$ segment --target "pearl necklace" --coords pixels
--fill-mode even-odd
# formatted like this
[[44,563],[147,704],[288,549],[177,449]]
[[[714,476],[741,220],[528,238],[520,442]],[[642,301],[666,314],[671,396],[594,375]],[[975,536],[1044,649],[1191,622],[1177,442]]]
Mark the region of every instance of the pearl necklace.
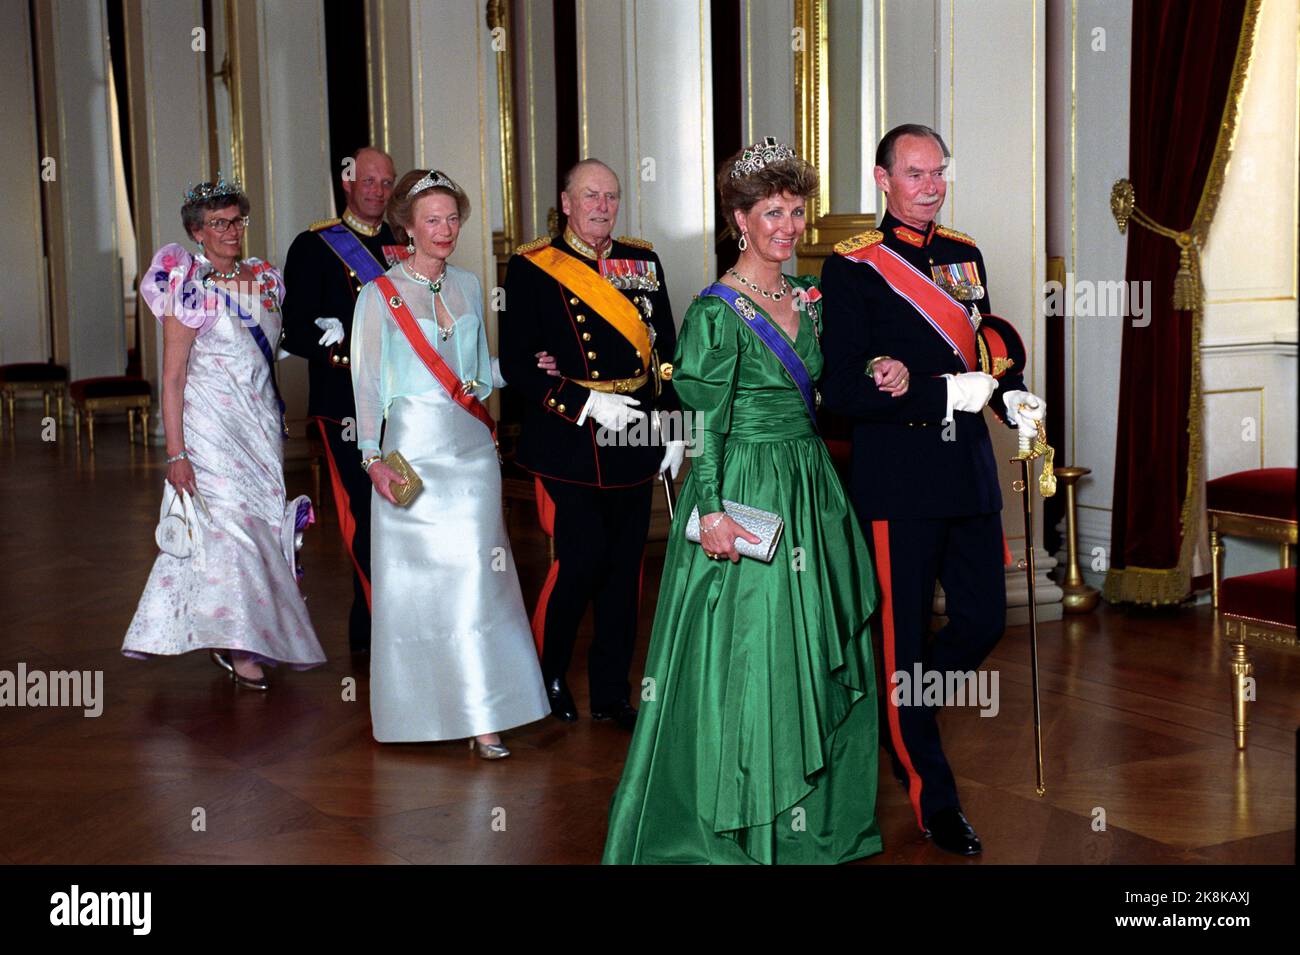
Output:
[[[402,264],[403,270],[414,280],[429,287],[434,296],[439,295],[446,273],[445,265],[443,272],[435,279],[431,279],[411,267],[405,260]],[[435,301],[434,310],[434,320],[439,329],[441,341],[447,341],[454,331],[454,325],[444,329],[437,321]]]
[[786,296],[789,286],[783,274],[781,277],[781,288],[774,292],[769,292],[761,288],[738,273],[735,269],[731,268],[727,272],[734,277],[743,285],[750,289],[759,293],[764,299],[768,299],[774,302],[780,302]]

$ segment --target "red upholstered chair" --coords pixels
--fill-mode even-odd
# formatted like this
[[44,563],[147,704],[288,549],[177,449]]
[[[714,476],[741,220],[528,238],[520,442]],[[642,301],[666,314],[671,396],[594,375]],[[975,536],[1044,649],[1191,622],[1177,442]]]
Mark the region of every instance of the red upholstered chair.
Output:
[[1212,604],[1219,609],[1224,547],[1220,538],[1225,535],[1273,541],[1279,543],[1281,568],[1291,567],[1290,547],[1297,544],[1296,468],[1263,468],[1226,475],[1207,482],[1206,491],[1212,566]]
[[1247,651],[1248,646],[1300,652],[1296,628],[1296,596],[1297,568],[1291,567],[1228,578],[1222,582],[1219,616],[1224,639],[1232,645],[1233,705],[1236,745],[1239,750],[1246,747],[1247,712],[1245,704],[1255,696],[1247,693],[1247,685],[1252,675],[1253,665]]
[[151,388],[148,382],[141,378],[122,376],[112,376],[77,380],[71,383],[70,389],[74,407],[76,439],[79,447],[82,416],[86,417],[90,452],[94,451],[94,421],[97,414],[108,412],[127,411],[130,440],[135,442],[135,421],[139,411],[141,443],[147,443],[146,436],[147,421],[151,404]]
[[64,410],[64,401],[67,391],[68,373],[65,367],[51,363],[30,362],[0,365],[0,394],[6,406],[10,430],[14,428],[16,395],[23,393],[42,393],[44,400],[44,416],[49,417],[52,395],[57,401],[57,420],[62,423]]

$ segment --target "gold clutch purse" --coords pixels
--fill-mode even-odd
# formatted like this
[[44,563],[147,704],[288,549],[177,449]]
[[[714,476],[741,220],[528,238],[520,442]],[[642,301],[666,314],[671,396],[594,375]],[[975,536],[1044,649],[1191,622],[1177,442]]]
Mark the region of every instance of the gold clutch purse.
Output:
[[394,498],[399,505],[405,507],[410,504],[423,488],[423,482],[410,464],[399,451],[395,450],[383,457],[383,462],[405,480],[406,484],[390,483],[390,490]]

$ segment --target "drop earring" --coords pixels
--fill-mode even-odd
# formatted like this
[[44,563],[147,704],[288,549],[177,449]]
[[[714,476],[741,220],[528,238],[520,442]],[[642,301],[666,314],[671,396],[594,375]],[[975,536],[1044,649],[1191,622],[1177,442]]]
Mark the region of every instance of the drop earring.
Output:
[[742,232],[738,244],[739,249],[742,253],[748,249],[747,234],[748,233]]
[[408,242],[406,246],[406,251],[408,256],[414,255],[416,249],[413,238],[408,238]]

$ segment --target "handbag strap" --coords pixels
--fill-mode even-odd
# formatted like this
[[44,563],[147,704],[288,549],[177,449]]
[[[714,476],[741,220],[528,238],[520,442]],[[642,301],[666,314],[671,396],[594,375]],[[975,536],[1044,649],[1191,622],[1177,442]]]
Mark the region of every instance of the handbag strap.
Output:
[[420,329],[414,315],[389,278],[385,275],[374,280],[375,285],[384,297],[390,313],[413,349],[431,373],[445,388],[452,399],[486,426],[496,443],[496,423],[488,411],[476,397],[465,392],[459,379],[432,347]]

